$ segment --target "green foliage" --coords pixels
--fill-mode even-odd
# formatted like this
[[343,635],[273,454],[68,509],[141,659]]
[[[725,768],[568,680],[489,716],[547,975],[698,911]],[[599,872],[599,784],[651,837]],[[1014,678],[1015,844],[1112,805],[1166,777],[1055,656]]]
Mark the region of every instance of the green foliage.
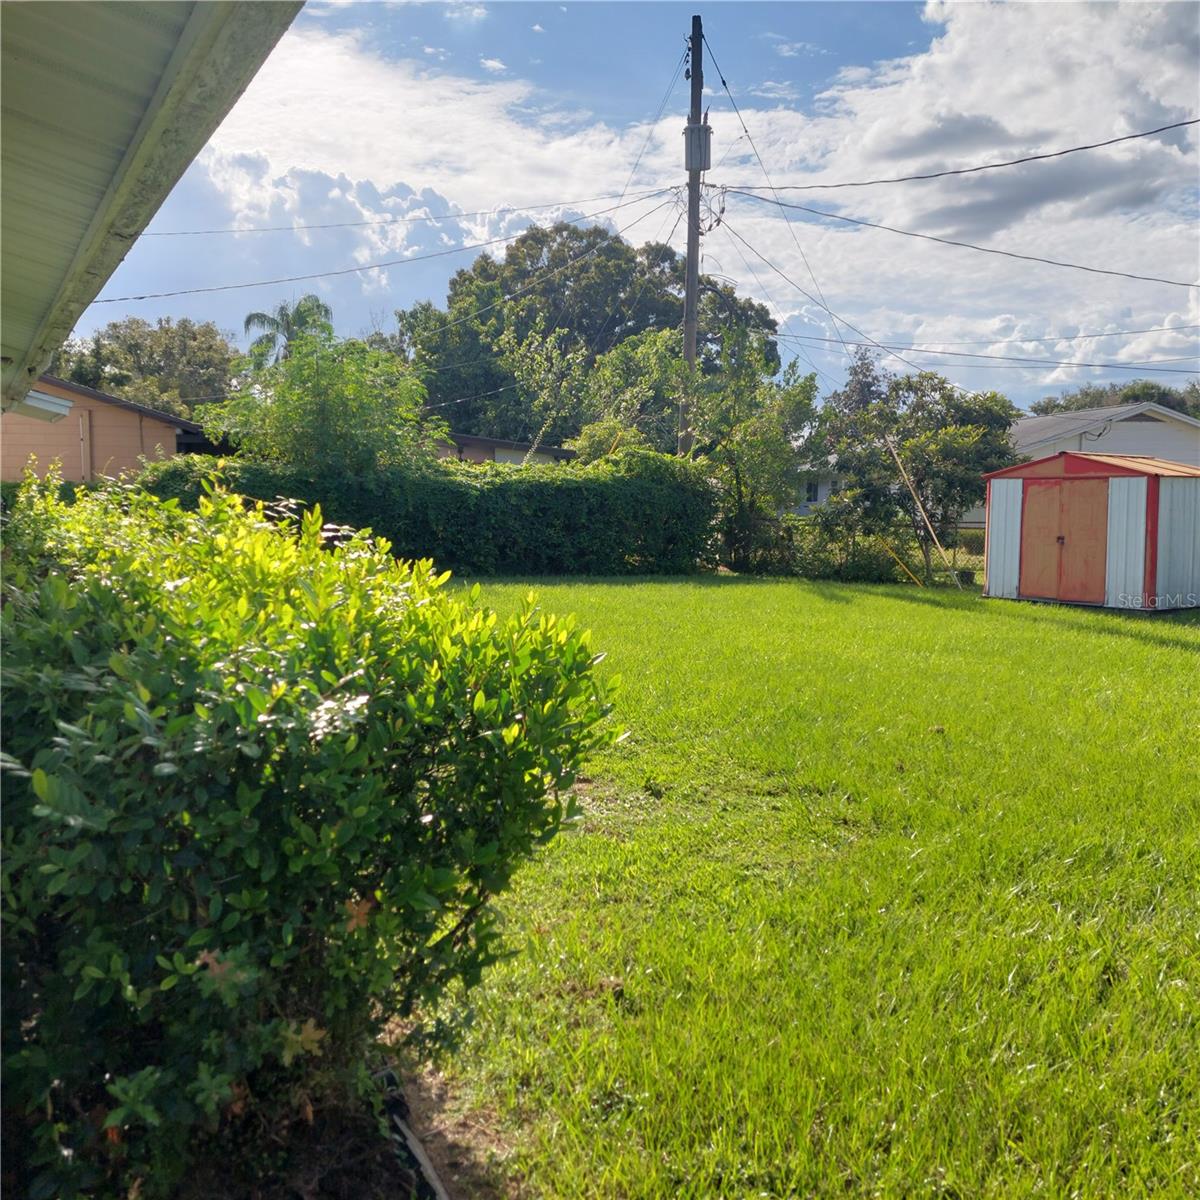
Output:
[[544,442],[555,445],[579,430],[582,418],[581,399],[584,395],[587,376],[586,354],[582,348],[572,344],[567,331],[558,328],[547,332],[539,319],[523,337],[518,337],[513,327],[506,328],[497,340],[496,347],[502,364],[516,380],[521,402],[527,410],[534,432],[530,440],[535,448]]
[[225,438],[251,458],[310,470],[333,467],[347,473],[366,472],[418,457],[432,458],[438,438],[445,434],[444,424],[423,414],[424,389],[400,358],[353,339],[336,343],[308,334],[293,334],[286,355],[241,380],[236,391],[225,403],[205,407],[203,421],[207,435],[215,441]]
[[186,318],[160,318],[153,324],[135,316],[109,323],[89,339],[69,340],[54,354],[49,370],[52,375],[166,412],[188,417],[197,405],[226,397],[237,354],[227,337],[211,322],[196,322]]
[[577,437],[571,440],[570,445],[577,453],[577,462],[585,465],[630,449],[649,449],[647,438],[637,427],[631,426],[614,417],[603,417],[584,426]]
[[[597,226],[581,228],[566,222],[528,229],[508,247],[501,261],[485,253],[451,279],[444,312],[425,301],[396,313],[399,343],[427,385],[431,405],[452,404],[456,430],[531,442],[547,424],[547,388],[529,385],[529,375],[515,371],[513,351],[533,335],[553,338],[562,357],[577,355],[590,368],[638,337],[677,347],[683,308],[684,262],[665,244],[651,243],[635,249],[617,235]],[[559,441],[576,435],[595,417],[614,416],[630,422],[631,361],[628,355],[574,391],[552,390],[554,419],[544,438]],[[775,323],[765,306],[738,297],[730,286],[705,275],[701,281],[699,358],[702,372],[713,373],[719,366],[728,329],[775,331]],[[636,411],[653,447],[666,451],[673,450],[677,395],[668,373],[655,367],[646,375]],[[762,349],[771,369],[777,369],[780,357],[769,336]],[[659,354],[652,348],[636,365],[645,371]]]
[[[429,563],[395,563],[386,544],[323,527],[319,511],[278,521],[218,490],[201,498],[195,513],[117,485],[63,506],[50,483],[23,491],[9,529],[3,614],[5,789],[3,911],[6,1180],[33,1198],[169,1196],[202,1140],[221,1155],[237,1140],[266,1153],[317,1108],[363,1092],[367,1052],[384,1022],[433,1006],[452,983],[474,984],[499,950],[491,902],[534,848],[552,838],[573,807],[567,792],[584,755],[605,741],[606,690],[595,681],[587,635],[527,604],[505,620],[448,591]],[[229,1195],[252,1194],[254,1163],[230,1162]]]
[[1031,411],[1039,415],[1150,402],[1200,419],[1200,382],[1193,380],[1180,388],[1172,387],[1155,380],[1137,379],[1106,384],[1085,384],[1056,396],[1050,396],[1031,404]]
[[722,372],[694,388],[693,423],[697,449],[713,464],[722,492],[721,528],[724,560],[736,571],[762,570],[761,556],[768,553],[778,539],[782,514],[799,500],[803,480],[800,442],[813,417],[816,391],[815,375],[802,376],[794,360],[776,381],[769,378],[770,368],[761,339],[729,329],[724,342]]
[[[926,521],[926,515],[943,547],[951,540],[961,515],[985,498],[984,474],[1018,461],[1009,439],[1009,429],[1018,412],[1008,400],[995,392],[965,394],[931,371],[912,376],[870,378],[874,365],[863,355],[852,396],[841,395],[821,410],[815,431],[805,446],[809,462],[826,462],[843,484],[836,503],[823,517],[826,522],[838,520],[847,534],[887,532],[902,518],[922,552],[926,578],[931,580],[934,545]],[[896,461],[897,456],[908,477],[906,482]]]
[[[430,557],[441,567],[472,574],[683,574],[709,564],[717,498],[704,465],[644,451],[631,450],[590,465],[557,464],[521,466],[407,462],[376,472],[352,475],[326,470],[306,471],[269,464],[229,461],[222,467],[230,489],[267,502],[283,494],[309,505],[318,503],[329,519],[356,528],[368,527],[387,539],[402,557]],[[194,505],[217,462],[198,456],[183,456],[148,466],[138,481],[162,497]]]
[[[904,583],[907,579],[878,538],[849,535],[840,524],[823,520],[819,515],[804,517],[790,515],[784,518],[779,548],[772,563],[772,573],[793,575],[808,579],[863,583]],[[888,543],[905,559],[904,551],[917,549],[903,529],[897,532],[889,531]]]
[[639,429],[651,447],[665,453],[676,452],[679,402],[688,382],[682,358],[681,331],[676,329],[646,331],[631,335],[596,360],[587,381],[589,411],[602,420],[607,419]]
[[332,309],[315,294],[307,294],[293,304],[282,302],[271,312],[256,311],[248,314],[244,321],[244,333],[261,331],[250,347],[250,359],[255,365],[262,366],[271,361],[278,364],[290,355],[293,343],[304,336],[326,341],[333,337]]
[[958,531],[957,540],[958,547],[968,554],[976,556],[984,555],[985,545],[985,531],[981,529],[962,529]]

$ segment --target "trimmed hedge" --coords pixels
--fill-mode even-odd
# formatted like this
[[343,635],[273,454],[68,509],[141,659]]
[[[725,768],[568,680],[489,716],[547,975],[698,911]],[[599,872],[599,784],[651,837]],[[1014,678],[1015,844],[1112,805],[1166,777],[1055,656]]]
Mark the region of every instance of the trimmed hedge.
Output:
[[63,504],[52,480],[23,491],[7,526],[2,632],[5,649],[2,721],[5,812],[2,867],[5,1192],[37,1199],[167,1197],[199,1156],[222,1163],[227,1195],[306,1194],[312,1181],[290,1180],[289,1139],[318,1118],[369,1098],[368,1055],[381,1028],[393,1018],[427,1013],[451,984],[471,984],[502,949],[491,900],[572,811],[569,789],[584,757],[611,736],[601,724],[609,705],[585,634],[528,606],[505,621],[444,588],[429,562],[401,563],[367,537],[323,528],[318,510],[282,524],[219,490],[188,513],[137,488],[114,485]]
[[432,558],[439,567],[476,575],[574,575],[685,574],[710,565],[718,497],[702,465],[640,449],[595,464],[518,466],[445,463],[399,467],[351,478],[332,473],[317,475],[279,466],[186,455],[148,466],[137,482],[161,498],[176,498],[190,508],[199,500],[206,478],[219,473],[231,491],[269,502],[285,496],[310,506],[318,503],[329,520],[356,528],[368,528],[389,542],[401,558]]

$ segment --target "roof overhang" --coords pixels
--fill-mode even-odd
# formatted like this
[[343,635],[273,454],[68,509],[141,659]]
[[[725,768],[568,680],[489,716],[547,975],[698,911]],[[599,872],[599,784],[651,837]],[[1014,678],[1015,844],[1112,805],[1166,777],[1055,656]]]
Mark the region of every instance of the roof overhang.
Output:
[[[1173,420],[1187,427],[1200,428],[1200,421],[1186,414],[1151,401],[1130,405],[1114,406],[1110,413],[1099,412],[1089,420],[1081,420],[1067,428],[1059,428],[1055,432],[1024,442],[1017,435],[1013,440],[1022,452],[1035,452],[1039,447],[1048,446],[1064,439],[1093,431],[1111,423],[1145,415],[1164,420]],[[1072,413],[1068,410],[1060,413],[1045,414],[1070,420]]]
[[71,400],[56,396],[35,389],[29,391],[25,396],[8,406],[5,411],[49,422],[54,422],[60,420],[69,413],[73,405]]
[[225,0],[62,3],[32,0],[4,6],[2,36],[2,101],[3,387],[0,408],[21,402],[65,338],[251,79],[299,10],[301,0]]

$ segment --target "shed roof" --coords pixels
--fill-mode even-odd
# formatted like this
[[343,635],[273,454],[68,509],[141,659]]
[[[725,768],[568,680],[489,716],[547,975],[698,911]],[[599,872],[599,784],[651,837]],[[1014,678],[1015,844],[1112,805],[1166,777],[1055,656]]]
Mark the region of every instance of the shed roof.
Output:
[[986,474],[984,478],[1043,477],[1058,475],[1090,475],[1094,477],[1117,475],[1140,475],[1170,477],[1200,477],[1200,467],[1148,456],[1063,451],[1056,454]]

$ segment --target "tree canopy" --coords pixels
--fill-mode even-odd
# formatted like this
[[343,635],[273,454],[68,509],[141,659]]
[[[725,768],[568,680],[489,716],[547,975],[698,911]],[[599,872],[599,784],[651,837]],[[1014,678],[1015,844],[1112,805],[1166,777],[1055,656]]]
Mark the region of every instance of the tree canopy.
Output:
[[1032,404],[1031,411],[1037,415],[1151,402],[1200,419],[1200,382],[1193,380],[1181,388],[1172,387],[1154,380],[1136,379],[1130,381],[1101,384],[1085,384],[1056,396],[1049,396]]
[[196,406],[226,397],[238,352],[213,322],[196,322],[186,318],[160,318],[153,324],[135,316],[110,323],[87,339],[70,339],[55,353],[48,371],[60,378],[176,415],[189,415]]

